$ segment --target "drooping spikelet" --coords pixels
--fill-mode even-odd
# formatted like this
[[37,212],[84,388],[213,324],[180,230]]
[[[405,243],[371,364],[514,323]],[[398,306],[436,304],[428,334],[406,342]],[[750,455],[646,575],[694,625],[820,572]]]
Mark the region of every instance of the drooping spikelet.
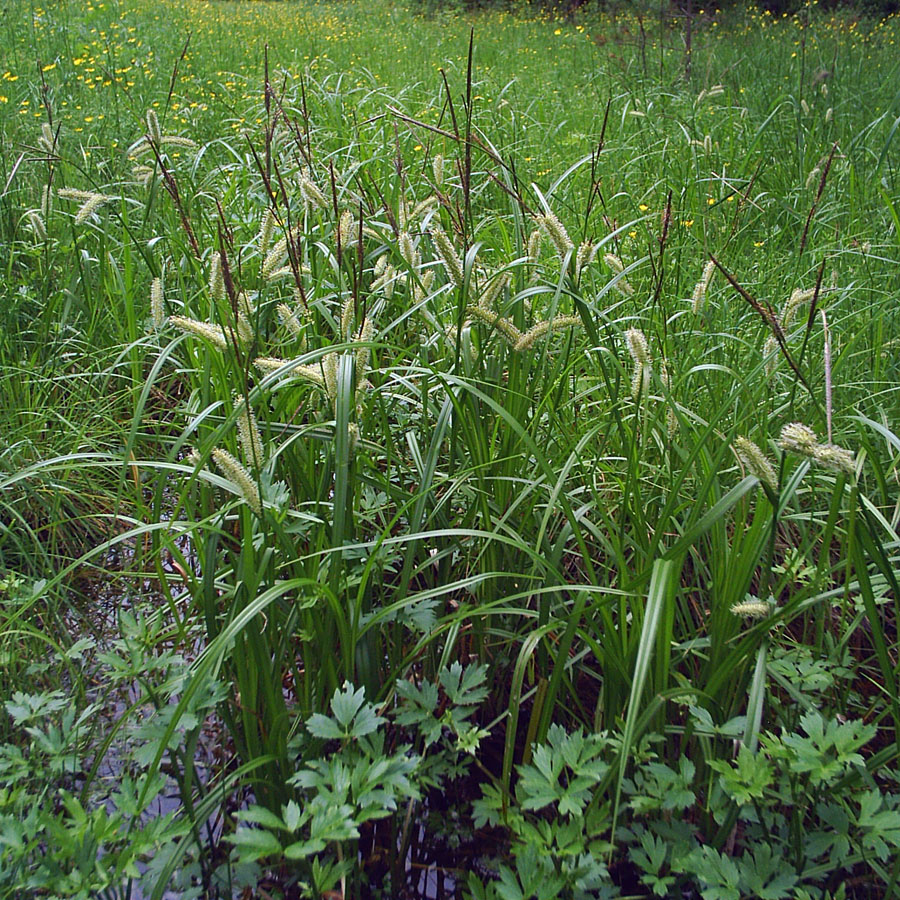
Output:
[[285,368],[286,374],[292,377],[298,377],[323,389],[327,388],[321,365],[305,365],[299,364],[291,365],[290,361],[271,357],[259,357],[254,360],[254,366],[263,372],[274,372]]
[[228,337],[221,327],[182,316],[169,316],[169,322],[181,331],[201,338],[209,342],[218,349],[223,351],[227,349],[229,345]]
[[158,330],[164,326],[165,322],[165,314],[164,291],[163,281],[161,277],[156,277],[152,280],[150,292],[150,302],[151,320],[154,328]]
[[762,619],[767,617],[771,611],[769,604],[764,601],[756,599],[749,599],[733,604],[730,608],[730,612],[736,616],[753,619]]
[[258,515],[262,515],[262,504],[258,487],[248,471],[234,456],[224,449],[216,448],[212,453],[213,460],[222,472],[237,488],[240,495],[252,510]]
[[694,314],[699,313],[703,306],[708,288],[713,274],[715,270],[715,263],[711,260],[706,263],[700,279],[695,286],[692,296],[692,310]]
[[273,278],[285,259],[288,253],[288,248],[289,238],[287,235],[280,238],[271,248],[265,256],[261,270],[262,277],[266,280]]
[[300,337],[303,333],[303,326],[292,309],[286,303],[281,303],[277,305],[276,310],[280,318],[282,323],[290,334],[295,337]]
[[401,256],[411,268],[416,268],[417,259],[417,255],[411,235],[406,231],[402,231],[399,236],[398,240],[398,244]]
[[492,280],[484,291],[479,301],[478,305],[486,309],[492,309],[497,298],[503,291],[509,282],[510,278],[508,271],[497,276]]
[[574,245],[565,228],[557,216],[551,212],[535,217],[535,222],[547,235],[553,244],[561,260],[574,249]]
[[414,223],[434,207],[438,202],[436,197],[432,195],[417,203],[409,213],[407,223]]
[[625,265],[619,257],[611,253],[604,254],[603,260],[618,278],[615,285],[616,289],[624,296],[629,297],[634,295],[634,289],[627,279],[622,277],[625,270]]
[[777,370],[780,359],[779,347],[778,342],[774,335],[770,335],[765,341],[762,352],[765,362],[765,371],[767,378],[771,379]]
[[38,139],[38,143],[45,152],[49,154],[54,154],[55,150],[55,135],[49,123],[42,123],[41,135]]
[[589,266],[596,256],[600,246],[594,244],[590,241],[581,242],[576,255],[575,268],[575,277],[577,281],[582,271]]
[[454,248],[452,243],[441,227],[435,225],[430,232],[436,249],[449,278],[458,289],[464,282],[464,271],[462,263]]
[[221,301],[225,299],[226,293],[224,274],[220,252],[214,251],[211,260],[209,280],[209,292],[212,299],[216,301]]
[[356,229],[353,215],[348,209],[341,214],[336,232],[336,242],[342,250],[346,249],[353,245],[356,241]]
[[44,219],[38,210],[31,210],[26,215],[28,225],[38,242],[45,242],[48,237]]
[[515,351],[522,352],[531,349],[537,340],[553,332],[568,328],[579,328],[584,324],[579,316],[562,316],[551,320],[538,322],[517,340],[513,348]]
[[777,475],[773,466],[762,450],[756,444],[745,437],[741,436],[735,439],[734,450],[744,468],[761,482],[770,488],[773,493],[777,491]]
[[784,425],[777,443],[781,449],[809,458],[814,457],[818,444],[816,433],[810,428],[802,423],[795,422]]
[[235,328],[237,335],[241,342],[245,344],[251,344],[255,336],[254,330],[246,314],[240,309],[236,315]]
[[197,143],[192,139],[184,136],[174,135],[167,135],[162,137],[160,142],[163,147],[177,147],[190,150],[197,148]]
[[305,169],[301,175],[299,181],[299,186],[301,195],[308,206],[314,209],[327,207],[328,203],[327,199],[323,193],[314,182],[309,171]]
[[259,251],[261,255],[265,255],[269,247],[276,223],[276,218],[272,208],[267,208],[262,220],[257,240]]
[[343,305],[340,326],[339,338],[343,341],[349,338],[355,315],[355,305],[353,296],[349,296]]
[[432,165],[435,183],[439,187],[443,185],[444,181],[444,157],[440,154],[438,154],[433,157]]
[[239,441],[244,457],[252,467],[257,468],[263,464],[265,457],[264,446],[254,411],[243,395],[239,395],[235,398],[234,407],[237,413],[236,424]]
[[542,232],[539,228],[532,231],[527,244],[527,255],[530,262],[535,263],[539,260],[542,238]]
[[101,193],[68,188],[62,188],[57,193],[60,198],[78,201],[82,203],[75,216],[74,221],[76,225],[82,225],[103,205],[113,198]]
[[477,319],[494,328],[502,335],[513,348],[516,348],[523,336],[520,330],[511,322],[507,319],[490,310],[485,309],[480,306],[473,306],[468,308],[468,313],[475,319]]
[[420,279],[420,284],[416,284],[414,288],[413,297],[414,304],[417,305],[423,301],[432,289],[435,277],[435,270],[431,268],[422,273]]
[[813,458],[816,463],[831,470],[851,475],[855,472],[855,458],[851,451],[833,444],[828,443],[817,446]]
[[153,180],[155,172],[154,168],[150,166],[142,164],[135,164],[132,169],[132,176],[135,182],[143,187],[149,187]]
[[782,328],[786,330],[790,325],[801,306],[811,301],[816,294],[816,288],[802,289],[797,288],[793,291],[785,305],[781,314],[780,321]]
[[632,398],[636,400],[641,393],[646,395],[649,390],[652,367],[652,359],[646,337],[639,329],[631,328],[626,331],[625,336],[628,349],[634,363],[634,370],[631,387]]
[[154,109],[150,108],[146,112],[147,137],[154,143],[158,145],[162,143],[162,132],[158,117]]
[[810,190],[815,185],[821,170],[819,166],[816,166],[810,170],[805,182],[805,189]]
[[615,274],[619,274],[623,273],[625,268],[624,264],[620,258],[614,254],[608,253],[603,255],[603,259],[606,264]]
[[333,352],[327,354],[322,358],[321,363],[326,392],[330,400],[336,403],[338,392],[338,380],[339,358],[337,353]]
[[851,475],[855,472],[855,458],[851,451],[831,443],[820,444],[814,431],[807,426],[800,423],[791,423],[783,427],[778,444],[782,449],[810,459],[814,462],[828,469]]

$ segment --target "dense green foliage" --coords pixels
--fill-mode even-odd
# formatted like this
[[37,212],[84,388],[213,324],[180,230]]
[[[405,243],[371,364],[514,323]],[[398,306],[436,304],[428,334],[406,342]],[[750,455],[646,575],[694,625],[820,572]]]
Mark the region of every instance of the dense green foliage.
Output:
[[896,895],[900,873],[898,614],[898,267],[900,248],[896,19],[868,23],[808,8],[792,19],[744,10],[698,20],[688,56],[678,21],[583,11],[570,18],[412,13],[397,5],[139,3],[11,7],[2,32],[0,218],[0,487],[0,897],[165,895],[395,896],[414,887],[421,845],[438,842],[457,895],[484,898],[655,896],[732,900]]

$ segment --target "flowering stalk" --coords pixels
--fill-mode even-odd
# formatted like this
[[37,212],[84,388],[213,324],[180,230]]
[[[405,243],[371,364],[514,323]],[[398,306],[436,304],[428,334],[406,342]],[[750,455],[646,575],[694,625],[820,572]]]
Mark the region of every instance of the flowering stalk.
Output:
[[224,449],[215,449],[212,453],[213,460],[226,477],[235,484],[240,495],[252,510],[258,515],[262,515],[262,503],[258,487],[247,470],[234,456]]

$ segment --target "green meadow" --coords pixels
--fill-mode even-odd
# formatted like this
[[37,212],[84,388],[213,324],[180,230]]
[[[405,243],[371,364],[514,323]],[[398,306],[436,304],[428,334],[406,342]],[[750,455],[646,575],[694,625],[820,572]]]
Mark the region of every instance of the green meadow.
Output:
[[630,897],[791,900],[897,897],[900,892],[900,471],[900,17],[876,19],[808,4],[794,14],[609,3],[556,14],[520,2],[483,10],[390,2],[8,2],[0,38],[0,898],[471,898],[481,900]]

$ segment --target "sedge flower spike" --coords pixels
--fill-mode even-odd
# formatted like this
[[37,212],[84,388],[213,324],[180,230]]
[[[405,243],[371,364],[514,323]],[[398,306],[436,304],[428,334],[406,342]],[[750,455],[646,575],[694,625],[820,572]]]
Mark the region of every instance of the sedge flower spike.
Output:
[[245,459],[254,467],[262,466],[265,456],[263,442],[254,411],[243,395],[238,395],[235,399],[234,406],[237,413],[236,425],[240,444]]
[[308,170],[304,170],[300,177],[299,182],[300,192],[307,206],[313,209],[320,208],[324,208],[328,206],[328,200],[319,188],[313,181]]
[[547,235],[554,246],[561,260],[574,248],[574,244],[559,218],[551,212],[535,217],[535,222]]
[[271,208],[267,208],[262,220],[259,234],[258,235],[258,246],[260,254],[265,256],[270,245],[276,222],[275,214]]
[[217,349],[224,352],[229,346],[228,338],[221,327],[178,315],[169,317],[169,323],[184,332],[203,339],[212,344]]
[[736,616],[752,619],[762,619],[767,617],[770,613],[770,608],[767,602],[756,599],[750,599],[734,604],[730,607],[730,612]]
[[430,232],[436,249],[449,278],[458,289],[464,282],[464,271],[462,263],[446,233],[439,227],[433,227]]
[[693,291],[692,298],[692,311],[695,315],[699,313],[703,307],[707,291],[713,274],[715,270],[715,263],[711,260],[706,263],[700,279],[697,283]]
[[154,109],[150,108],[146,112],[147,135],[150,140],[155,144],[160,145],[162,141],[162,132],[158,117]]
[[210,269],[209,282],[209,291],[211,298],[217,301],[221,301],[225,299],[226,293],[224,274],[221,256],[218,252],[214,251],[212,256]]
[[625,270],[625,265],[619,257],[611,253],[604,254],[603,260],[616,276],[619,276],[615,286],[619,292],[626,297],[631,297],[634,293],[634,289],[630,283],[622,276]]
[[777,492],[777,475],[773,466],[759,446],[745,437],[737,437],[734,443],[735,452],[745,469],[773,492]]
[[240,495],[250,508],[258,515],[262,515],[262,503],[258,487],[247,470],[234,456],[224,449],[215,449],[212,453],[212,458],[221,471],[237,488]]
[[784,450],[809,459],[821,466],[830,470],[850,475],[855,472],[855,458],[852,452],[829,442],[824,444],[819,443],[814,431],[802,423],[791,423],[784,426],[778,444]]
[[778,444],[781,449],[809,458],[813,457],[818,446],[816,433],[804,423],[787,423],[782,429]]
[[634,371],[632,379],[631,392],[633,399],[637,399],[642,391],[645,395],[649,390],[652,367],[652,359],[646,337],[640,330],[632,328],[626,331],[625,336],[628,349],[634,363]]
[[151,283],[150,300],[151,320],[154,328],[158,330],[162,328],[165,323],[165,315],[164,292],[163,282],[161,277],[155,277]]

